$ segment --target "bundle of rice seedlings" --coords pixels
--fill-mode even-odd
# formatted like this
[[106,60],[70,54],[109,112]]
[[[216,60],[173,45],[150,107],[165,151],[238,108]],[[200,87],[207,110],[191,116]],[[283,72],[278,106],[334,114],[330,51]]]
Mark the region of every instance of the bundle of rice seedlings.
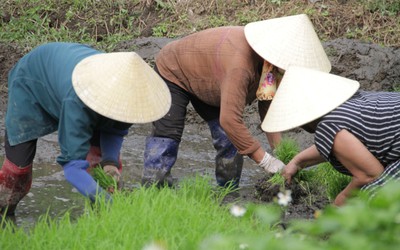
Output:
[[111,176],[105,173],[103,169],[100,165],[99,165],[91,169],[91,174],[95,180],[99,185],[101,187],[111,193],[114,193],[115,190],[117,190],[118,184],[116,180]]

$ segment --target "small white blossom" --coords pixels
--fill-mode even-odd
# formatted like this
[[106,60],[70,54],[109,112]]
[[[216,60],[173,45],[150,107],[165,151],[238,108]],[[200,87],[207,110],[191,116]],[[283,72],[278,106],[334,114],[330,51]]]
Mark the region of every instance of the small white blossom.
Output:
[[230,209],[231,214],[236,217],[240,217],[244,215],[246,211],[247,210],[243,207],[237,205],[233,205]]
[[239,249],[248,249],[249,247],[249,245],[245,243],[241,243],[239,246]]
[[278,204],[282,206],[287,206],[292,200],[291,194],[291,190],[286,190],[284,193],[280,192],[278,194]]
[[142,250],[166,250],[166,247],[162,244],[159,242],[152,242],[148,244],[143,247]]

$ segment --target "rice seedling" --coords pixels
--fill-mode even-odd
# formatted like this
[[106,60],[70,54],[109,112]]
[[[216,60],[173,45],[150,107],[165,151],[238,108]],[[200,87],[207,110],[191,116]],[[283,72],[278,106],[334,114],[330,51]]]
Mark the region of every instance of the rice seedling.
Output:
[[296,141],[292,139],[287,137],[283,137],[281,141],[276,147],[274,151],[276,157],[281,160],[284,164],[288,164],[293,157],[300,152],[299,146],[297,142]]
[[314,186],[324,186],[326,189],[326,193],[329,199],[332,200],[346,187],[351,180],[351,176],[348,176],[341,173],[334,169],[330,163],[326,162],[327,163],[322,163],[313,169],[314,175],[312,182],[314,182]]
[[[296,141],[290,138],[286,137],[283,137],[281,141],[276,147],[274,151],[275,156],[285,164],[289,163],[293,158],[293,157],[300,152],[299,147]],[[282,176],[280,172],[279,172],[277,173],[276,173],[270,178],[267,180],[272,184],[279,185],[283,190],[285,186],[285,180],[283,176]]]
[[[273,234],[269,224],[263,223],[255,219],[255,212],[251,205],[240,206],[239,214],[233,204],[220,204],[226,194],[210,184],[210,178],[197,176],[193,178],[182,180],[177,188],[139,187],[130,192],[124,190],[113,195],[113,202],[105,204],[101,199],[95,209],[88,203],[82,216],[71,222],[68,212],[60,219],[56,220],[47,215],[41,218],[34,227],[27,230],[15,227],[9,224],[0,229],[0,249],[143,249],[148,246],[157,245],[163,245],[165,249],[196,249],[205,238],[214,236],[250,234]],[[274,210],[268,213],[271,222],[279,219],[279,214]]]
[[116,191],[118,187],[118,184],[116,180],[111,176],[105,173],[105,172],[101,166],[99,165],[91,169],[91,174],[95,180],[99,185],[101,187],[111,193],[114,193],[115,189]]

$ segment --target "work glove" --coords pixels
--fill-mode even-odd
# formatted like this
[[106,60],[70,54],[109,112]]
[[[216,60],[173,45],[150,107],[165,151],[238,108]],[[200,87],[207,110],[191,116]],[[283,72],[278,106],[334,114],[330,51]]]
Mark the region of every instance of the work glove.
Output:
[[89,162],[85,160],[72,160],[63,166],[64,174],[66,180],[70,183],[83,195],[89,198],[93,203],[96,199],[96,195],[104,195],[107,201],[111,200],[111,198],[107,192],[103,190],[86,170],[89,166]]
[[285,165],[283,162],[266,152],[263,158],[259,164],[259,166],[269,173],[274,173],[279,172],[283,169]]

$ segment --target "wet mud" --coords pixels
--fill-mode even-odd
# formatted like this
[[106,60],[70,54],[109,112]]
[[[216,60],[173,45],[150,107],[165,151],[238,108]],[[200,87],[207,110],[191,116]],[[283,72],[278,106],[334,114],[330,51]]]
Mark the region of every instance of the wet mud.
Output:
[[[57,132],[39,139],[36,156],[34,160],[33,183],[30,192],[21,202],[17,208],[15,220],[18,225],[34,223],[42,215],[48,213],[52,216],[59,216],[70,210],[73,216],[77,216],[83,212],[84,198],[65,181],[61,167],[56,164],[55,160],[59,153],[59,148],[57,142]],[[377,91],[391,91],[400,84],[400,50],[396,48],[389,48],[347,39],[337,39],[323,44],[332,63],[332,73],[360,81],[361,89]],[[208,127],[189,105],[184,133],[178,155],[178,159],[172,170],[172,174],[177,180],[198,174],[212,176],[214,180],[214,162],[215,152]],[[125,187],[134,187],[139,185],[143,162],[143,154],[145,138],[150,132],[151,124],[134,124],[124,142],[121,156],[124,166],[122,177]],[[240,189],[235,195],[228,197],[225,202],[237,202],[244,203],[251,202],[262,203],[272,202],[276,192],[269,195],[265,190],[266,174],[249,158],[245,157]],[[0,156],[4,155],[3,137],[4,133],[4,121],[7,98],[6,89],[7,73],[15,63],[25,52],[16,45],[0,43],[0,152]],[[154,58],[160,48],[172,39],[148,37],[125,42],[118,44],[115,51],[135,51],[140,55],[150,64],[154,63]],[[287,217],[306,218],[312,218],[315,211],[324,207],[329,202],[323,197],[317,197],[310,204],[299,198],[297,203],[293,201]],[[265,136],[260,127],[260,122],[257,112],[256,104],[254,103],[245,109],[244,119],[248,127],[255,137],[260,140],[265,149],[271,152]],[[301,150],[313,144],[313,136],[299,129],[294,129],[283,134],[295,140],[299,143]]]

